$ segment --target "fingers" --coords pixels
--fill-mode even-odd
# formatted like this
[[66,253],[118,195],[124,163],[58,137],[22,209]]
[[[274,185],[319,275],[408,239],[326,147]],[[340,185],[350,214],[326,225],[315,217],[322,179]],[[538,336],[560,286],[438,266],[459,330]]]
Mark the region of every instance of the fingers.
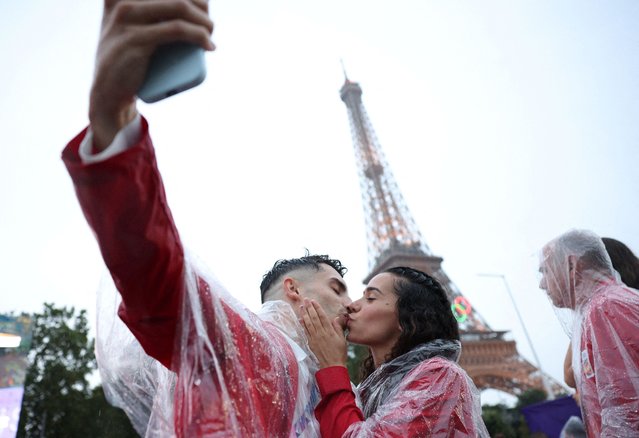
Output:
[[317,302],[313,300],[305,299],[307,311],[311,318],[315,326],[323,330],[328,333],[332,331],[331,328],[332,324],[322,307]]
[[304,303],[301,307],[302,312],[302,316],[301,320],[307,329],[307,331],[314,335],[317,334],[325,334],[329,336],[334,334],[340,337],[344,337],[344,331],[345,321],[343,321],[344,317],[340,315],[331,321],[321,306],[316,302],[314,300],[304,299]]
[[150,46],[154,47],[160,45],[179,41],[182,42],[192,43],[202,47],[207,50],[214,50],[215,46],[210,39],[209,33],[201,26],[182,20],[172,20],[144,26],[144,32],[133,32],[129,42],[134,45],[141,46]]
[[335,321],[329,321],[325,313],[318,303],[304,298],[304,304],[300,306],[300,319],[307,333],[309,346],[315,355],[321,368],[332,366],[346,366],[347,356],[347,344],[341,329],[336,329],[335,325]]
[[[104,8],[105,14],[111,13],[115,8],[124,3],[139,2],[158,2],[158,0],[104,0]],[[209,6],[208,5],[208,0],[175,0],[178,1],[186,1],[191,3],[200,9],[208,13]]]
[[305,325],[312,334],[328,333],[331,325],[331,324],[321,306],[313,300],[305,298],[304,303],[301,307],[302,313],[302,318]]
[[113,9],[113,7],[117,4],[119,0],[105,0],[104,3],[104,8],[105,14],[109,11]]
[[331,327],[331,322],[328,317],[326,313],[320,305],[316,301],[312,300],[311,299],[311,304],[313,310],[317,316],[322,326],[326,328]]
[[309,301],[305,299],[303,304],[300,306],[301,312],[301,320],[306,330],[309,335],[316,335],[320,331],[321,327],[318,319],[314,311],[312,315],[310,311],[311,307]]
[[210,39],[214,26],[207,12],[208,4],[202,0],[121,0],[114,4],[111,11],[105,11],[105,22],[103,28],[106,33],[102,36],[105,40],[122,37],[126,47],[149,47],[153,49],[160,45],[178,41],[196,44],[208,50],[216,49]]
[[199,0],[165,0],[143,1],[134,1],[129,0],[119,2],[113,9],[114,19],[120,23],[139,24],[145,24],[176,20],[180,20],[205,27],[211,34],[213,30],[213,23],[208,15],[208,4]]

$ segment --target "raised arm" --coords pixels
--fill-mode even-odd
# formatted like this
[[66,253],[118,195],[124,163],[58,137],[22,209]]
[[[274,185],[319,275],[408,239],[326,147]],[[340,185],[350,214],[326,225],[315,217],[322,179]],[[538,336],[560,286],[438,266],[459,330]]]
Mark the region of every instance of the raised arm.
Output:
[[138,144],[126,151],[106,161],[89,165],[83,164],[78,155],[78,150],[83,134],[72,140],[63,152],[63,159],[72,178],[82,210],[97,239],[103,258],[123,299],[119,314],[149,355],[155,358],[168,368],[172,368],[171,362],[181,300],[183,294],[184,252],[167,205],[163,186],[156,164],[146,122],[142,121],[142,138]]
[[[123,151],[107,158],[88,163],[80,158],[79,149],[87,131],[83,132],[69,143],[63,153],[63,159],[73,181],[82,210],[96,237],[105,262],[122,297],[119,315],[149,355],[177,373],[177,381],[163,389],[174,418],[166,417],[166,406],[156,402],[153,394],[145,412],[165,424],[174,424],[177,436],[288,436],[295,406],[298,373],[295,357],[285,337],[274,327],[261,321],[233,300],[216,284],[189,263],[168,207],[146,121],[142,119],[140,136]],[[178,40],[195,43],[207,49],[213,48],[209,38],[212,28],[204,0],[105,0],[105,9],[90,101],[90,129],[93,135],[93,152],[99,152],[109,145],[123,127],[137,117],[135,94],[143,80],[151,53],[161,44]],[[154,429],[148,435],[166,436]],[[136,382],[135,371],[129,380]]]
[[[86,165],[79,157],[78,149],[85,133],[75,138],[63,152],[63,158],[73,180],[83,212],[96,236],[104,259],[123,298],[120,314],[147,352],[166,366],[171,368],[172,349],[183,283],[184,253],[166,201],[163,187],[156,164],[147,124],[143,121],[139,140],[129,150],[101,163]],[[90,95],[89,117],[93,143],[87,148],[97,153],[103,151],[121,130],[137,116],[136,94],[144,79],[151,54],[159,45],[174,41],[192,42],[212,51],[213,46],[209,38],[213,28],[205,0],[160,0],[151,2],[142,0],[105,0],[101,32],[96,57],[96,68]]]

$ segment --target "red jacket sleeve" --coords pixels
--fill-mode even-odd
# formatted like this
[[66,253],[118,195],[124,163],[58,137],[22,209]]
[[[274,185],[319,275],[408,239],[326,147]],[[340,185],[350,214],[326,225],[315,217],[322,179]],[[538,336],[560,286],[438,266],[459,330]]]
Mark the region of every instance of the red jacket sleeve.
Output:
[[119,314],[148,354],[170,369],[181,298],[183,294],[184,253],[167,204],[163,185],[158,172],[147,123],[143,119],[141,139],[137,145],[105,161],[86,165],[82,163],[78,154],[79,146],[85,134],[85,130],[70,142],[62,153],[63,160],[73,181],[76,193],[86,220],[96,236],[103,258],[123,299]]
[[[223,432],[240,435],[289,436],[297,392],[297,364],[290,346],[278,330],[244,309],[239,310],[232,300],[191,270],[185,261],[185,254],[166,199],[146,121],[142,119],[142,137],[136,145],[119,154],[98,163],[82,164],[78,151],[84,132],[71,141],[63,152],[63,160],[71,176],[83,212],[96,237],[104,260],[122,297],[119,315],[148,354],[178,374],[178,382],[175,388],[174,414],[176,431],[179,436],[201,436]],[[196,277],[191,288],[187,287],[187,278]]]
[[315,410],[315,415],[320,425],[320,431],[323,438],[337,438],[341,437],[351,424],[364,420],[363,414],[356,404],[355,399],[347,369],[341,366],[334,366],[321,369],[316,374],[316,378],[322,399]]

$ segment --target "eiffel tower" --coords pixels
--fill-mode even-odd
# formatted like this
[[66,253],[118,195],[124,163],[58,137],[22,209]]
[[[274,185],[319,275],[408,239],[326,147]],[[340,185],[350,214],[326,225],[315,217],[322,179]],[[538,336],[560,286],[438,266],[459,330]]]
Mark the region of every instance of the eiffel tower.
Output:
[[358,83],[350,81],[345,72],[345,82],[340,91],[341,98],[347,107],[358,169],[362,197],[365,215],[369,262],[369,273],[364,280],[364,284],[381,271],[395,266],[409,266],[423,271],[437,278],[445,288],[453,304],[451,308],[459,323],[461,333],[462,349],[460,364],[473,380],[478,389],[497,389],[516,396],[526,390],[535,388],[543,390],[551,396],[566,391],[559,383],[541,372],[518,353],[515,341],[504,338],[507,331],[494,331],[462,294],[441,267],[443,258],[433,254],[423,238],[411,215],[391,172],[361,99],[362,90]]

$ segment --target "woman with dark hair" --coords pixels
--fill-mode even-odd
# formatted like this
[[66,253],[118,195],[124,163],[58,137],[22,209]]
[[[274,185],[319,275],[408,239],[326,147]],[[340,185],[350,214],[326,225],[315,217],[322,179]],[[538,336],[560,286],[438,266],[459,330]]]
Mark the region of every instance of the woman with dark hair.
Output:
[[[361,298],[350,305],[347,320],[329,321],[322,309],[312,301],[305,301],[302,319],[308,335],[310,347],[319,360],[320,368],[316,376],[322,399],[315,411],[323,437],[362,436],[406,437],[425,436],[488,436],[481,415],[479,393],[466,373],[457,363],[461,350],[458,325],[451,311],[451,305],[442,287],[433,277],[412,268],[400,267],[389,269],[375,276],[368,284]],[[363,364],[363,380],[354,394],[346,368],[347,340],[353,343],[369,346],[370,355]],[[343,333],[344,328],[348,329],[347,338]]]
[[639,289],[639,258],[637,258],[630,248],[623,243],[615,239],[604,237],[602,239],[607,252],[609,255],[613,266],[620,275],[622,282],[628,286],[635,289]]

